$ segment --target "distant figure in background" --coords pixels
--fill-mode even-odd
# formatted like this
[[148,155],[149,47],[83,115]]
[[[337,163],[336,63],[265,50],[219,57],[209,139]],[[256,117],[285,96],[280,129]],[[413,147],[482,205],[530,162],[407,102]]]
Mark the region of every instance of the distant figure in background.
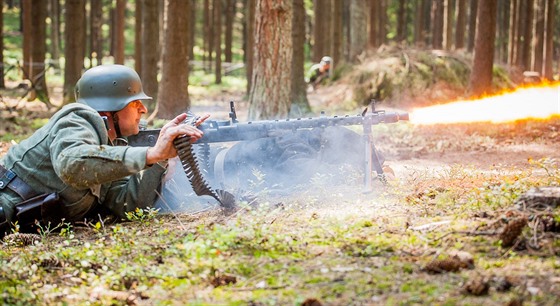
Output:
[[308,73],[308,84],[310,85],[315,89],[325,78],[329,78],[331,75],[332,62],[332,58],[328,56],[324,56],[318,64],[314,64],[310,69]]

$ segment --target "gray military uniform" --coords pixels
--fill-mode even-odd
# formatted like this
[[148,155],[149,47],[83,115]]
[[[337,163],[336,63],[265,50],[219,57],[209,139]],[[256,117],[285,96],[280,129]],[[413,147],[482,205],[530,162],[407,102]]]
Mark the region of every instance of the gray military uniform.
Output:
[[[58,193],[62,202],[59,208],[46,212],[69,221],[74,221],[82,219],[97,208],[104,206],[117,216],[124,217],[125,213],[140,208],[146,208],[154,205],[165,168],[157,164],[150,167],[146,165],[146,157],[147,147],[113,146],[109,144],[107,129],[103,120],[97,111],[85,104],[73,103],[66,106],[56,113],[47,124],[35,132],[31,137],[12,147],[0,161],[4,168],[12,171],[38,193]],[[23,200],[14,192],[6,188],[0,191],[0,203],[9,222],[13,222],[15,205]]]

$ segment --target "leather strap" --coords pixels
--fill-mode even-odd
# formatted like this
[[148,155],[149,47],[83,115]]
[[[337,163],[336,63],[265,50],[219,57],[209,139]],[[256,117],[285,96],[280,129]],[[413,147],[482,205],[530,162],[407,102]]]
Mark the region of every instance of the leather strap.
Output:
[[5,189],[6,187],[14,192],[20,196],[24,201],[36,196],[40,194],[25,182],[18,177],[13,171],[7,169],[0,165],[0,191]]
[[5,216],[5,214],[2,206],[0,204],[0,238],[1,238],[8,233],[10,227],[8,222]]

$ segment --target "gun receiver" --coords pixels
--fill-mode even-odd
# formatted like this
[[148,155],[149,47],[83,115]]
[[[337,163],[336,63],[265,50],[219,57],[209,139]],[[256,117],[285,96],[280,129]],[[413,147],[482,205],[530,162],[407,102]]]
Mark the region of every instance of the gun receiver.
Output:
[[[371,111],[366,108],[361,114],[352,116],[348,115],[327,117],[323,114],[318,117],[276,120],[253,121],[242,123],[237,121],[234,102],[230,102],[230,120],[207,120],[198,127],[205,135],[194,144],[203,144],[245,141],[277,136],[279,131],[294,131],[302,129],[323,128],[335,126],[349,126],[362,125],[366,147],[365,154],[366,166],[365,187],[366,191],[371,191],[372,187],[371,171],[375,170],[381,181],[386,183],[381,163],[373,142],[371,127],[376,124],[389,123],[394,123],[405,120],[410,120],[407,112],[394,112],[376,111],[372,102]],[[143,129],[138,134],[128,137],[128,143],[132,146],[154,146],[160,133],[160,129]]]
[[[214,120],[207,120],[202,124],[198,128],[204,132],[204,136],[194,144],[229,142],[252,140],[274,136],[274,131],[283,130],[293,130],[313,128],[322,128],[332,126],[373,125],[384,123],[394,123],[404,120],[409,120],[408,113],[400,112],[401,113],[394,112],[377,111],[353,116],[348,115],[327,117],[328,116],[279,120],[251,121],[244,123],[227,120],[220,121]],[[146,129],[141,131],[136,135],[130,136],[128,140],[130,146],[154,146],[159,135],[160,129]]]

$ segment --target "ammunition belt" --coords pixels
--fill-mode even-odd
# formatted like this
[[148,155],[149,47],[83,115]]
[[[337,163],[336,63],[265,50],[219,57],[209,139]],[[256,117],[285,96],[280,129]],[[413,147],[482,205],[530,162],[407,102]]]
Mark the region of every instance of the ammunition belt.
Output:
[[179,137],[174,140],[174,145],[176,149],[184,171],[193,189],[198,196],[205,195],[211,196],[219,202],[221,206],[227,210],[231,210],[235,208],[235,199],[234,195],[224,190],[219,189],[217,190],[212,189],[204,178],[198,164],[196,157],[194,156],[193,147],[190,141],[190,137]]

